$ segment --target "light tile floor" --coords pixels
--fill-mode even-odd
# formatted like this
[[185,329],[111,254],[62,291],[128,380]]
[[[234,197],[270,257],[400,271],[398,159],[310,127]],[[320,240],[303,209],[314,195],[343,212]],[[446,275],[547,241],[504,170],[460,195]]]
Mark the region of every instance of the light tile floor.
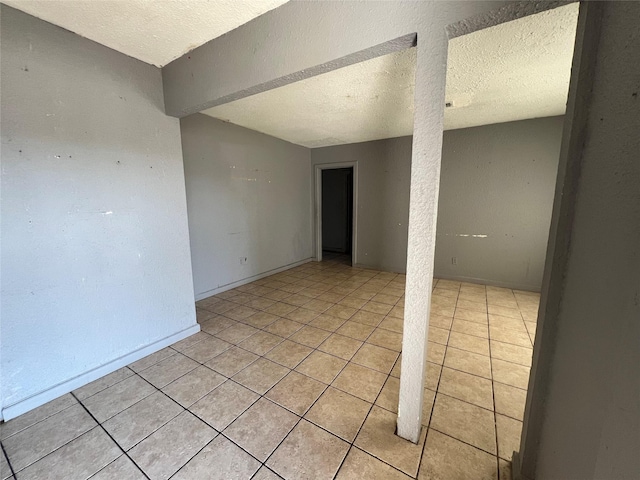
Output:
[[398,397],[405,276],[391,273],[351,268],[338,257],[319,263],[309,263],[198,302],[197,317],[203,331],[0,426],[2,454],[1,478],[34,479],[280,479],[510,479],[510,453],[518,448],[537,314],[538,294],[443,280],[434,280],[422,438],[418,446],[394,436]]

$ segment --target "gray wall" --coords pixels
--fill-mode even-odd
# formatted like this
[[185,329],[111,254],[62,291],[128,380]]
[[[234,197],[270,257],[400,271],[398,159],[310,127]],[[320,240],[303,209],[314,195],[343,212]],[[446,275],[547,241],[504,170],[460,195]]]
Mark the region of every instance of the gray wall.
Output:
[[[444,133],[438,214],[435,265],[435,275],[442,278],[484,282],[500,286],[530,290],[540,290],[544,265],[562,133],[562,117],[550,117],[448,131]],[[457,265],[452,265],[452,257],[457,257]]]
[[160,70],[3,5],[1,24],[2,203],[1,294],[2,407],[31,408],[115,368],[145,347],[159,348],[166,337],[196,331],[180,138],[179,120],[164,115]]
[[547,263],[530,378],[521,447],[522,473],[531,479],[638,479],[640,472],[640,252],[640,23],[640,2],[585,2],[581,5],[574,63],[567,112],[566,136],[563,141]]
[[409,188],[411,168],[411,136],[393,139],[313,149],[311,155],[312,165],[357,161],[358,165],[357,220],[357,234],[356,255],[357,265],[397,272],[405,272],[406,266],[409,205]]
[[[311,220],[310,153],[309,149],[215,119],[202,114],[195,114],[181,120],[182,139],[194,281],[196,299],[204,298],[229,285],[311,257]],[[246,264],[241,264],[240,257],[247,258]]]

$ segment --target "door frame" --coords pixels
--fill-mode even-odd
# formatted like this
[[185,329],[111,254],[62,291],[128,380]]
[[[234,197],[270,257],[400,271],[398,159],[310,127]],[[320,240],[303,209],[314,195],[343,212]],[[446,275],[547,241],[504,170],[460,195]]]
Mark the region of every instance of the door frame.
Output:
[[315,165],[315,238],[316,261],[322,261],[322,171],[332,169],[353,168],[352,180],[353,184],[352,213],[352,243],[351,248],[352,266],[357,265],[357,252],[356,248],[357,242],[357,223],[358,187],[358,161],[351,162],[329,163]]

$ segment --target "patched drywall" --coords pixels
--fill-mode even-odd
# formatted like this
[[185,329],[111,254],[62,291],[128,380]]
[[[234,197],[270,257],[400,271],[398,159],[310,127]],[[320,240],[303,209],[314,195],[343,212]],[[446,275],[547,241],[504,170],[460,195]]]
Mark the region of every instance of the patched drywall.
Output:
[[122,365],[117,362],[169,337],[197,331],[194,310],[179,121],[164,115],[160,70],[3,5],[1,11],[2,216],[1,342],[2,408],[14,406],[11,415],[36,406]]
[[84,0],[62,1],[40,0],[2,0],[6,4],[137,59],[156,66],[163,66],[193,49],[238,27],[289,0],[217,0],[213,1],[199,0],[178,1],[118,0]]
[[[446,100],[452,104],[444,112],[444,126],[446,130],[534,118],[562,115],[565,109],[578,7],[575,3],[455,38],[449,41],[447,71]],[[413,129],[416,48],[410,48],[351,65],[205,110],[205,114],[295,143],[312,148],[412,135]]]
[[439,277],[530,290],[539,291],[541,286],[562,134],[563,117],[545,118],[448,131],[444,132],[435,260],[435,275]]
[[207,297],[236,283],[276,269],[311,259],[311,192],[310,151],[305,148],[202,115],[197,114],[181,119],[182,140],[195,293],[197,299]]
[[409,189],[411,170],[411,136],[393,139],[321,148],[311,150],[312,165],[353,162],[358,162],[357,236],[356,255],[358,265],[387,271],[406,272],[406,261],[409,207]]

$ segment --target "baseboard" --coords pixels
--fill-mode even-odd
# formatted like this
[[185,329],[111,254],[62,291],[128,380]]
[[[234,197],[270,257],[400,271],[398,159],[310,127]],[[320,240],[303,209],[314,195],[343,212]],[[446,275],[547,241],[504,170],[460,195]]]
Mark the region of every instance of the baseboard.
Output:
[[200,325],[196,324],[188,328],[109,362],[32,396],[11,405],[2,408],[1,417],[5,422],[31,410],[102,377],[168,346],[200,331]]
[[541,286],[536,286],[521,284],[506,282],[494,281],[494,280],[463,276],[453,275],[446,275],[434,274],[435,278],[454,281],[458,281],[472,283],[519,290],[540,293],[541,289]]
[[230,283],[195,295],[195,300],[198,301],[229,290],[275,274],[304,264],[315,260],[314,256],[284,266],[269,270],[265,272]]

